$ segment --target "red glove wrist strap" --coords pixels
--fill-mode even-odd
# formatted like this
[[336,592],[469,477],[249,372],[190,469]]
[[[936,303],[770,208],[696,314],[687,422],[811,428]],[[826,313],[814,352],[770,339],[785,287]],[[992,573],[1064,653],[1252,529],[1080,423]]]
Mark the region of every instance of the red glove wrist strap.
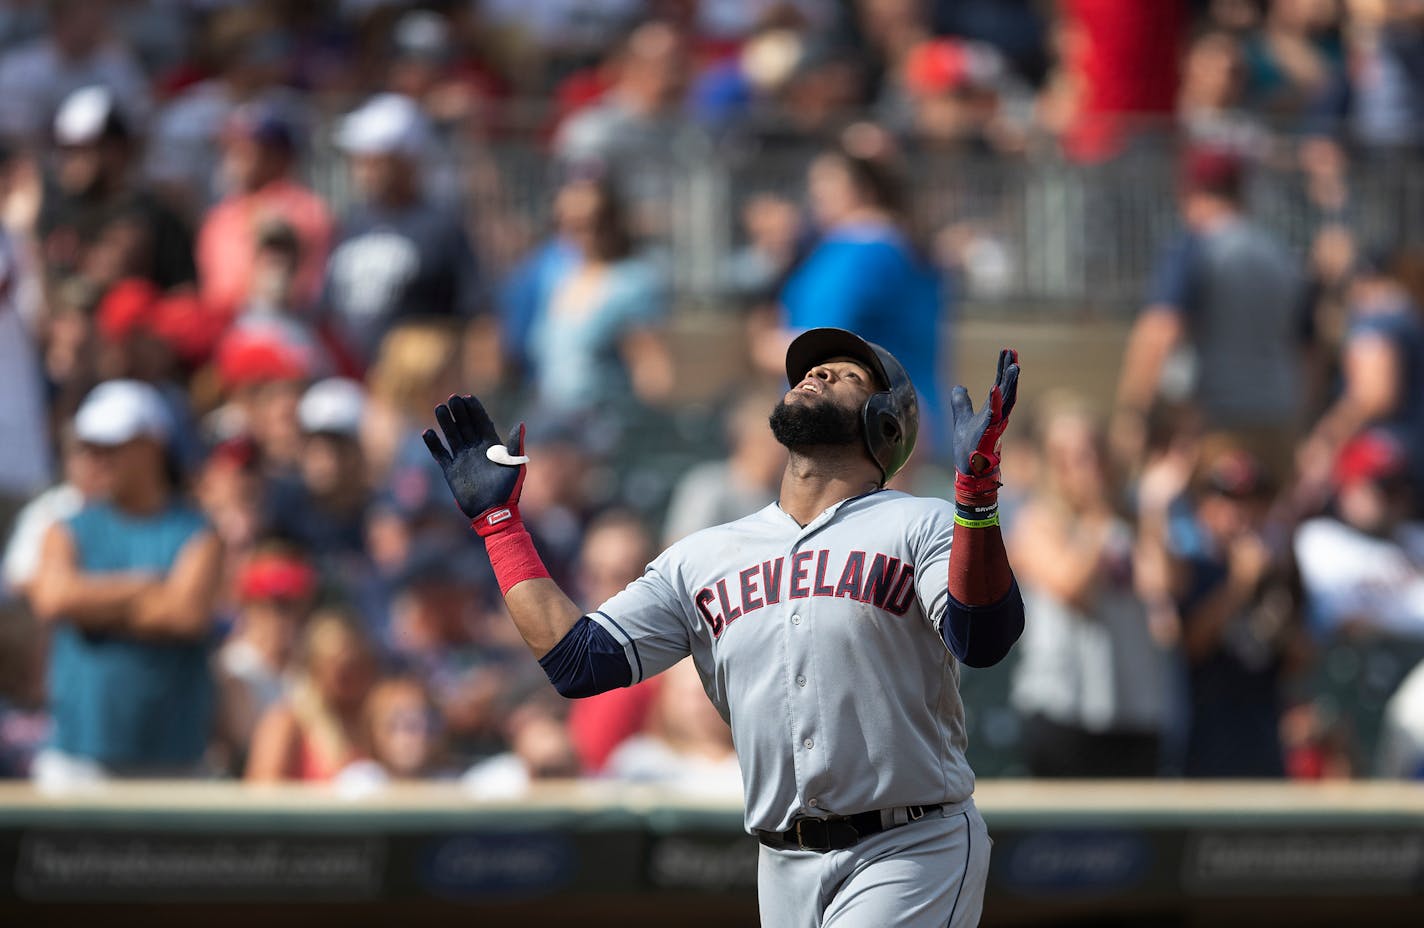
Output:
[[471,522],[472,526],[484,538],[488,556],[502,594],[507,595],[512,588],[525,580],[549,578],[550,574],[536,551],[531,537],[522,521],[516,504],[490,510]]
[[986,505],[997,501],[997,492],[1002,485],[998,478],[998,469],[983,476],[973,476],[957,472],[955,480],[955,500],[971,505]]

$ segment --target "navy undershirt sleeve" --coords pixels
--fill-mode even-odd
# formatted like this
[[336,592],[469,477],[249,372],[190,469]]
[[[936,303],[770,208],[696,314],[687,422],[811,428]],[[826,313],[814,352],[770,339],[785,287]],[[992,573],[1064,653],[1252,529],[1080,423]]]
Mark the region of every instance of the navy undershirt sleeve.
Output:
[[1008,592],[997,602],[989,605],[969,606],[960,603],[950,595],[941,632],[948,649],[966,666],[980,668],[992,666],[1005,657],[1024,629],[1024,603],[1015,579]]
[[559,642],[538,661],[549,679],[561,696],[569,698],[583,698],[629,685],[633,677],[624,649],[606,630],[585,615],[579,619]]

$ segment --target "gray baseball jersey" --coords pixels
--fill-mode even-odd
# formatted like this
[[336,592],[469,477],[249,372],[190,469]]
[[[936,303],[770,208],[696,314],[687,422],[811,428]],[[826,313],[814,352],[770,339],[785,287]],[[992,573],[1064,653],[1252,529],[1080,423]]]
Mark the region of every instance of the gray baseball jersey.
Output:
[[745,786],[747,830],[785,830],[796,816],[844,815],[904,805],[959,802],[972,794],[974,777],[965,759],[966,738],[958,689],[960,667],[939,634],[948,601],[947,581],[954,512],[952,503],[883,490],[836,503],[803,528],[775,503],[741,520],[698,532],[676,543],[648,566],[644,575],[603,604],[592,618],[623,645],[635,684],[691,654],[710,698],[730,724]]

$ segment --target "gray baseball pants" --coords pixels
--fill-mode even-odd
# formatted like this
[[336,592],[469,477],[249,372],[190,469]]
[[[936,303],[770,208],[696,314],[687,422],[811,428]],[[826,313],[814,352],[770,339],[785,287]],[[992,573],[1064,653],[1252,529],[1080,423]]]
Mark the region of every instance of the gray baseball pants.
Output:
[[822,853],[761,847],[758,874],[759,908],[762,928],[969,928],[978,924],[982,908],[992,843],[985,823],[971,800],[928,814],[924,819],[872,835],[849,848]]

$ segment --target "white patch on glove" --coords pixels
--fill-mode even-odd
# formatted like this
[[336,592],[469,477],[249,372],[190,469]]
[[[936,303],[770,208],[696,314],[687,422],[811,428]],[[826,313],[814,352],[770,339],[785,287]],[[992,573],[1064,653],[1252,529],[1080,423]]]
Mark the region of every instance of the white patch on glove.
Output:
[[489,460],[495,463],[508,466],[518,466],[528,463],[530,459],[527,455],[511,455],[505,445],[497,444],[490,447],[486,450],[486,455]]

